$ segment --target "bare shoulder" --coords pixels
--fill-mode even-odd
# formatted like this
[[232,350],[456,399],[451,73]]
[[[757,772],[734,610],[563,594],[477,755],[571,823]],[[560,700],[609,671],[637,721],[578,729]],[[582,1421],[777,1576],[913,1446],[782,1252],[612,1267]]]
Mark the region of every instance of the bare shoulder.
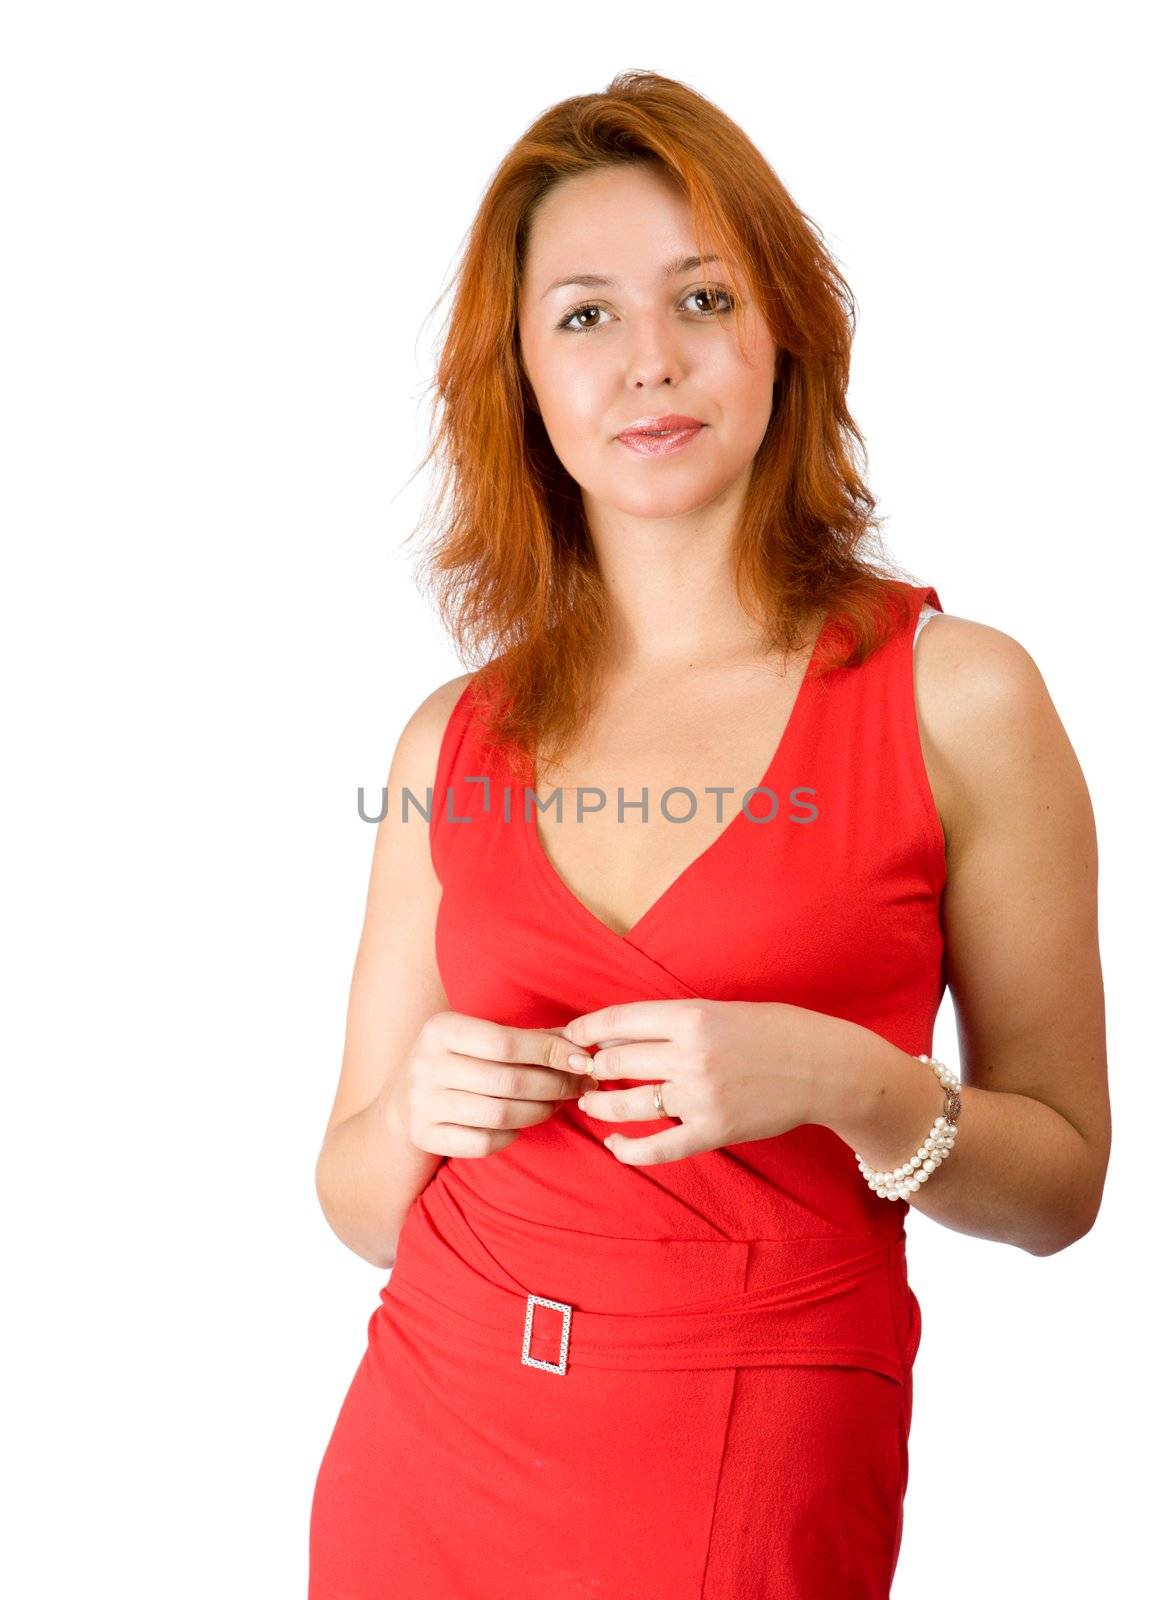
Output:
[[436,771],[443,737],[455,705],[476,674],[468,672],[439,685],[413,711],[401,731],[394,756],[390,778],[390,787],[408,786],[415,793],[424,792],[426,786],[432,782]]
[[1027,705],[1032,712],[1034,702],[1048,697],[1040,671],[1026,648],[1010,635],[987,624],[940,612],[925,625],[915,645],[916,681],[919,704],[937,735],[942,737],[946,728],[967,733],[970,719],[996,721],[1001,715],[1024,715]]
[[1039,806],[1042,790],[1053,788],[1076,795],[1089,807],[1082,772],[1039,667],[1025,646],[1011,635],[987,624],[941,612],[924,626],[914,648],[917,710],[924,756],[948,844],[966,837],[998,807],[1016,804],[1027,798]]
[[410,876],[418,893],[426,892],[435,903],[439,888],[431,857],[428,831],[416,825],[417,817],[424,813],[428,794],[435,785],[443,738],[454,707],[474,674],[467,673],[441,684],[423,699],[409,716],[398,737],[387,776],[373,864],[373,881],[390,887]]

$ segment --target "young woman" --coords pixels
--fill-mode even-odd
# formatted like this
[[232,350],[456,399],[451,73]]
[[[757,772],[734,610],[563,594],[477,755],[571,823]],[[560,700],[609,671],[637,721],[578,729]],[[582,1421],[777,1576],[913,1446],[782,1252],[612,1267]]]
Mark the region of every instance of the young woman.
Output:
[[[992,627],[943,614],[939,594],[872,557],[873,503],[854,462],[861,441],[846,407],[850,296],[814,230],[741,129],[683,84],[631,72],[538,118],[495,174],[471,233],[439,372],[444,496],[430,568],[450,630],[483,664],[430,695],[408,721],[393,758],[353,985],[341,1078],[316,1172],[322,1209],[342,1241],[390,1275],[321,1466],[310,1520],[311,1600],[569,1600],[886,1600],[900,1545],[920,1307],[907,1280],[904,1219],[908,1203],[949,1228],[1049,1255],[1084,1235],[1098,1212],[1110,1140],[1090,798],[1037,667],[1020,644]],[[946,985],[960,1015],[961,1071],[930,1059],[933,1022]]]

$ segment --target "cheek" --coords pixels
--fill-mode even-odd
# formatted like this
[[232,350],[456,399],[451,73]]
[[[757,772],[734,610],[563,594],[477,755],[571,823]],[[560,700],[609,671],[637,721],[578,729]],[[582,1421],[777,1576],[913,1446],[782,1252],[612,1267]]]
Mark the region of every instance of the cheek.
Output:
[[549,386],[541,407],[544,425],[553,448],[564,466],[576,476],[576,469],[587,473],[589,462],[593,473],[608,441],[608,420],[613,410],[609,386],[587,372],[562,371]]
[[716,371],[712,375],[712,383],[727,418],[732,419],[735,433],[760,437],[765,431],[773,405],[774,370],[773,359],[743,362],[735,349],[725,349]]
[[598,434],[603,416],[610,407],[611,382],[596,371],[590,371],[586,365],[565,363],[553,374],[548,382],[544,415],[551,418],[557,431],[581,436]]
[[724,397],[722,446],[734,470],[744,467],[756,454],[768,429],[773,409],[774,391],[771,369],[752,368],[743,370],[739,364],[731,380],[722,391]]

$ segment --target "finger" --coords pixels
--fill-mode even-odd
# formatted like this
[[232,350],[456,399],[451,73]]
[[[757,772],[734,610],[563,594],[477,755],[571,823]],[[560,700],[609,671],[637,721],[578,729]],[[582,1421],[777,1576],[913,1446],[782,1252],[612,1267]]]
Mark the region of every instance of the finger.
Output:
[[460,1014],[449,1020],[446,1042],[450,1049],[467,1056],[509,1063],[536,1064],[559,1071],[574,1073],[579,1069],[568,1065],[567,1057],[575,1052],[572,1043],[560,1030],[519,1028],[496,1023],[489,1019]]
[[603,1046],[589,1056],[579,1058],[588,1061],[588,1069],[594,1077],[604,1080],[662,1080],[676,1075],[678,1065],[676,1048],[671,1041],[653,1040],[648,1042],[632,1041],[620,1041]]
[[645,1085],[623,1090],[599,1090],[581,1093],[578,1104],[580,1112],[600,1123],[659,1122],[661,1117],[655,1106],[653,1085]]
[[575,1097],[593,1081],[590,1075],[496,1060],[451,1054],[443,1071],[445,1087],[503,1100],[557,1100]]
[[637,1137],[615,1132],[604,1139],[602,1144],[618,1159],[628,1166],[642,1166],[660,1164],[680,1160],[713,1148],[700,1142],[687,1125],[679,1124],[659,1133]]
[[504,1099],[478,1094],[468,1090],[448,1088],[435,1097],[433,1120],[464,1126],[497,1130],[525,1127],[546,1119],[556,1109],[545,1099]]
[[670,1037],[669,1018],[671,1012],[687,1002],[671,1000],[645,1000],[610,1006],[577,1017],[565,1026],[564,1035],[575,1045],[587,1046],[619,1039],[658,1039]]

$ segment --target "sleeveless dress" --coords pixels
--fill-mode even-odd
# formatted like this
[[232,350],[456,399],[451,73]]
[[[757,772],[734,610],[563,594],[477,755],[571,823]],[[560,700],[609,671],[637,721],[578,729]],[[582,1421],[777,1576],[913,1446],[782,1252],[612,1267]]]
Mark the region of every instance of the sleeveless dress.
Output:
[[[445,1160],[407,1213],[390,1275],[368,1324],[368,1342],[320,1464],[311,1510],[309,1600],[889,1600],[901,1539],[920,1307],[907,1277],[904,1203],[881,1200],[865,1184],[850,1146],[821,1124],[642,1168],[623,1164],[601,1144],[607,1133],[650,1134],[673,1121],[611,1124],[579,1112],[574,1098],[489,1158]],[[921,753],[913,683],[913,640],[941,603],[933,587],[911,585],[912,618],[859,667],[806,675],[759,792],[728,799],[733,819],[622,937],[592,914],[556,874],[538,839],[535,813],[485,742],[466,687],[445,728],[430,815],[431,854],[442,885],[435,949],[450,1009],[521,1027],[554,1027],[607,1004],[688,997],[791,1004],[855,1021],[912,1054],[928,1053],[945,985],[940,900],[947,876],[943,835]]]

